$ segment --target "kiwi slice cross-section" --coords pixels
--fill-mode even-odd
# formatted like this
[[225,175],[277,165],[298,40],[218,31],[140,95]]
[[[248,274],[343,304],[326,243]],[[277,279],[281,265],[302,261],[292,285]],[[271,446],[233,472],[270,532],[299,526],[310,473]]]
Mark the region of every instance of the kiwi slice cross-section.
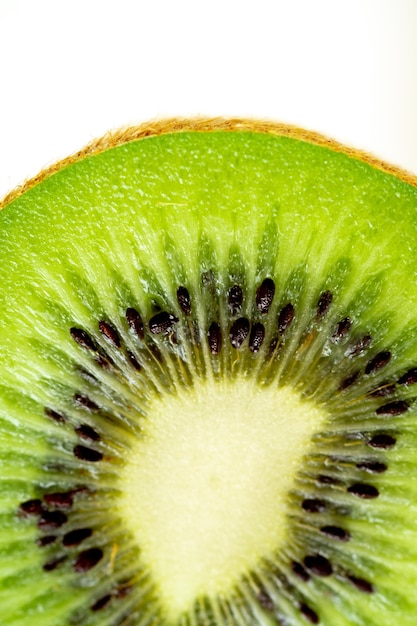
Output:
[[350,626],[412,626],[417,618],[417,182],[414,177],[313,134],[278,125],[241,120],[174,120],[121,131],[93,144],[17,189],[4,200],[0,217],[0,609],[2,626]]

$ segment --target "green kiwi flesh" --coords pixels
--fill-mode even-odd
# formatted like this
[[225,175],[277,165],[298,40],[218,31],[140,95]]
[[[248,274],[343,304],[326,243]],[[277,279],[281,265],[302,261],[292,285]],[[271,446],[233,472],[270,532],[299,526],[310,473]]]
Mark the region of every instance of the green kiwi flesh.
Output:
[[342,150],[279,132],[263,132],[255,124],[199,130],[191,125],[134,140],[123,140],[71,160],[8,198],[0,214],[0,602],[3,626],[146,626],[300,626],[379,626],[415,624],[417,609],[417,427],[417,182]]

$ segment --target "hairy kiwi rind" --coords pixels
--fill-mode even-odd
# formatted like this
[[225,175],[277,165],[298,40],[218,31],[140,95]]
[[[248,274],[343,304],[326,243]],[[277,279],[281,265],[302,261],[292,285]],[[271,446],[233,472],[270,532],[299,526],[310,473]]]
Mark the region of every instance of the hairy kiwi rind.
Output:
[[[353,591],[367,595],[380,591],[373,581],[374,569],[371,558],[358,554],[359,567],[352,567],[353,560],[341,552],[340,545],[360,536],[354,532],[368,516],[364,501],[378,498],[379,492],[373,483],[376,474],[386,473],[385,452],[401,441],[400,426],[390,418],[399,418],[406,429],[411,427],[408,411],[415,399],[413,371],[416,365],[411,355],[407,366],[398,371],[395,359],[396,347],[415,341],[416,331],[411,325],[393,340],[389,307],[384,317],[367,325],[367,311],[383,289],[384,274],[373,274],[347,301],[340,302],[338,278],[350,276],[349,260],[342,256],[309,296],[301,296],[310,279],[307,269],[300,265],[280,284],[270,260],[277,254],[279,240],[275,220],[266,221],[260,238],[258,259],[249,291],[243,251],[237,244],[229,249],[229,267],[219,273],[215,244],[206,231],[200,232],[198,284],[189,285],[174,246],[165,235],[175,266],[175,282],[168,293],[150,266],[143,268],[141,281],[148,297],[146,310],[122,281],[118,294],[120,316],[105,310],[92,285],[75,271],[68,270],[67,276],[77,292],[83,293],[83,304],[93,318],[87,326],[67,312],[51,307],[51,316],[64,315],[67,341],[72,343],[71,357],[53,346],[33,341],[33,347],[58,367],[69,366],[71,379],[66,384],[55,381],[51,390],[57,404],[45,407],[45,414],[59,430],[64,423],[72,429],[72,437],[65,445],[83,465],[85,484],[79,483],[76,462],[66,484],[62,484],[62,475],[69,467],[53,460],[43,468],[50,487],[40,489],[32,500],[23,502],[18,512],[23,519],[32,505],[41,535],[37,539],[45,553],[43,569],[47,573],[69,566],[82,577],[81,587],[90,585],[89,575],[101,561],[104,541],[100,534],[86,536],[87,541],[70,560],[52,538],[66,523],[66,512],[56,513],[59,496],[76,508],[85,501],[85,491],[94,483],[95,463],[100,464],[106,486],[116,473],[121,454],[115,441],[102,441],[102,431],[93,418],[95,414],[123,439],[124,429],[141,430],[129,416],[129,402],[120,393],[119,385],[136,380],[138,390],[145,391],[137,379],[138,365],[150,373],[151,384],[158,387],[192,384],[192,371],[181,357],[175,329],[202,365],[203,377],[211,365],[215,374],[235,373],[234,357],[226,361],[226,346],[240,352],[240,372],[248,372],[254,363],[266,363],[269,372],[264,384],[270,384],[278,374],[282,383],[297,384],[302,396],[315,396],[335,409],[341,398],[346,408],[332,428],[316,435],[317,451],[309,457],[289,498],[293,522],[292,545],[285,548],[274,563],[262,563],[259,571],[250,572],[238,583],[235,598],[244,623],[257,623],[259,609],[278,623],[301,619],[300,623],[321,623],[320,595],[310,589],[313,578],[329,593],[328,579],[340,581]],[[99,584],[88,608],[73,612],[71,620],[78,623],[117,604],[122,589],[139,587],[146,574],[134,571],[125,557],[130,576],[119,575],[115,583],[101,589]],[[141,128],[142,137],[186,130],[247,130],[242,121],[201,121],[170,124],[164,128]],[[241,343],[237,330],[264,323],[269,316],[282,322],[268,328],[259,350],[251,352],[249,329]],[[134,131],[95,144],[56,168],[137,138]],[[197,598],[190,619],[196,623],[216,623],[211,597]],[[257,292],[272,276],[278,285],[265,313],[257,305]],[[206,333],[214,322],[221,327],[222,346],[214,351]],[[132,600],[130,614],[121,614],[119,623],[136,624],[142,605]],[[305,351],[311,351],[314,373],[305,383],[302,364]],[[58,170],[51,169],[5,200],[6,204]],[[106,510],[97,524],[116,528],[120,520]],[[127,311],[129,307],[142,317],[144,333],[128,321]],[[187,289],[191,299],[189,314],[178,299],[178,289]],[[234,623],[228,612],[232,598],[219,605],[225,623]],[[204,294],[205,303],[202,319],[197,316],[193,304]],[[234,286],[240,286],[243,295],[235,298],[236,305],[230,306],[229,293]],[[149,606],[158,605],[155,591],[149,583]],[[330,375],[335,377],[321,396],[323,380]],[[360,408],[350,409],[358,396],[363,401]],[[332,455],[335,441],[341,444],[342,451]],[[182,366],[174,378],[172,370],[177,362]],[[114,532],[115,545],[122,544],[122,538]],[[415,185],[414,177],[398,176]],[[193,322],[202,323],[196,334]],[[380,168],[393,174],[391,169],[380,164]],[[379,389],[390,390],[387,398]],[[245,319],[236,330],[232,325]],[[315,139],[307,132],[306,141]],[[351,441],[357,446],[352,454]]]
[[163,134],[192,131],[197,132],[208,132],[225,131],[229,132],[244,131],[250,131],[290,137],[325,147],[337,152],[341,152],[370,165],[387,173],[392,174],[405,182],[417,186],[417,175],[388,163],[365,151],[348,146],[317,132],[304,129],[295,125],[273,122],[275,121],[244,118],[226,118],[222,117],[206,118],[202,117],[188,118],[175,117],[147,122],[136,126],[130,126],[109,132],[100,138],[95,139],[80,150],[72,155],[63,159],[44,169],[40,173],[9,192],[0,203],[0,210],[15,199],[64,167],[88,157],[129,142],[149,137],[155,137]]

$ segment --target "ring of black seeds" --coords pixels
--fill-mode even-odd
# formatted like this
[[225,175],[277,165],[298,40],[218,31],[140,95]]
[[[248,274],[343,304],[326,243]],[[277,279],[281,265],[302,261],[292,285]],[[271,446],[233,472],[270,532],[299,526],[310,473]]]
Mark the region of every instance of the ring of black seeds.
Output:
[[[145,376],[151,354],[163,368],[166,357],[163,344],[155,343],[153,338],[169,338],[171,344],[180,340],[176,335],[176,327],[182,323],[186,326],[193,311],[192,299],[189,290],[182,284],[176,289],[176,299],[182,319],[169,310],[161,310],[146,318],[133,305],[126,308],[124,322],[135,341],[134,348],[125,346],[117,321],[98,320],[97,326],[98,336],[74,323],[68,331],[77,347],[90,355],[95,365],[107,367],[117,362],[113,350],[122,353],[136,374]],[[276,284],[269,276],[257,286],[253,304],[254,319],[241,315],[244,299],[244,289],[238,284],[231,285],[224,297],[224,309],[228,322],[226,331],[220,317],[209,320],[206,336],[208,349],[213,358],[220,356],[227,334],[233,350],[247,350],[256,358],[265,358],[265,367],[270,367],[279,356],[281,342],[296,322],[296,309],[293,302],[274,306]],[[369,381],[366,395],[374,401],[371,412],[386,427],[392,418],[399,418],[409,412],[411,401],[398,395],[387,403],[386,398],[417,383],[417,367],[410,367],[386,380],[378,381],[379,373],[390,365],[393,352],[386,347],[369,355],[373,343],[371,333],[355,328],[351,316],[335,318],[329,326],[329,339],[335,350],[340,349],[348,364],[357,360],[359,365],[335,380],[334,393],[351,394],[354,389]],[[69,554],[56,553],[46,556],[43,567],[44,572],[51,572],[70,561],[74,573],[87,575],[104,560],[106,553],[95,541],[95,529],[89,525],[74,527],[70,524],[74,503],[82,507],[78,501],[85,487],[71,490],[50,492],[21,503],[18,513],[20,517],[35,518],[41,536],[35,540],[45,553],[58,545]],[[332,519],[334,505],[324,497],[319,497],[315,486],[310,494],[305,493],[299,502],[299,520],[312,519],[327,520],[312,527],[316,531],[311,543],[316,550],[309,550],[309,536],[304,537],[305,549],[286,564],[287,570],[279,573],[280,585],[291,590],[294,577],[304,584],[315,578],[329,578],[340,568],[337,559],[317,551],[317,534],[336,544],[350,542],[352,535],[340,520]],[[358,472],[353,480],[344,481],[327,472],[317,473],[314,484],[327,489],[337,488],[353,498],[373,501],[381,495],[378,487],[372,483],[372,477],[389,471],[389,462],[384,458],[370,458],[364,450],[362,457],[347,463]],[[106,458],[100,447],[102,440],[101,431],[81,418],[72,428],[80,441],[72,449],[73,456],[87,466],[99,465]],[[397,435],[390,429],[357,434],[357,441],[363,441],[368,450],[377,454],[386,453],[397,444]],[[95,599],[89,609],[95,613],[125,598],[124,588],[131,591],[136,585],[127,583],[111,589]],[[319,325],[332,314],[335,297],[329,289],[320,294],[312,313],[313,324]],[[102,415],[103,409],[87,392],[76,391],[73,396],[74,408],[85,415]],[[303,620],[313,624],[320,624],[320,612],[304,597],[301,587],[297,609]],[[365,594],[375,593],[374,583],[353,572],[345,575],[346,582]],[[261,608],[270,613],[278,611],[274,598],[261,584],[256,598]],[[70,421],[66,412],[57,407],[46,406],[44,410],[46,418],[61,426]],[[213,296],[214,272],[208,271],[202,275],[202,284]],[[198,326],[187,336],[197,350],[202,349],[197,339],[204,333]],[[93,373],[79,368],[80,374],[89,385],[101,385]],[[272,333],[261,319],[269,315],[274,308],[276,316]],[[266,336],[269,342],[269,350],[263,348]],[[100,341],[100,337],[108,346],[108,354]]]

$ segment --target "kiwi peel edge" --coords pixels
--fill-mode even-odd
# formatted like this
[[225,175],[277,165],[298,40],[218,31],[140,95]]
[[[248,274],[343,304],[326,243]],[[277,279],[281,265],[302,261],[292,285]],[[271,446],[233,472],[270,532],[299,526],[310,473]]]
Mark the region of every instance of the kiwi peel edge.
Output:
[[37,174],[10,191],[0,202],[0,211],[8,204],[52,175],[69,165],[123,144],[148,137],[153,137],[165,134],[191,131],[200,132],[212,132],[221,131],[226,132],[249,131],[289,137],[328,148],[364,162],[407,183],[417,187],[417,175],[387,162],[366,151],[346,145],[318,132],[305,129],[296,125],[276,122],[269,120],[260,120],[252,118],[224,117],[173,117],[153,120],[136,125],[123,127],[108,132],[101,137],[92,140],[81,149],[69,156],[62,159],[43,169]]

